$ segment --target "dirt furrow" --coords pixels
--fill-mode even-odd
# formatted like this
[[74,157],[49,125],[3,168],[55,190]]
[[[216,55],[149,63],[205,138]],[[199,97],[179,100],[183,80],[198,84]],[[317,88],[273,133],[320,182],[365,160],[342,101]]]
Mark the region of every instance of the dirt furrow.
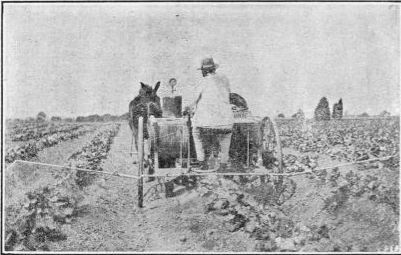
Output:
[[[136,199],[137,191],[136,180],[106,176],[99,176],[95,184],[91,185],[86,191],[86,197],[82,207],[81,213],[75,222],[70,225],[65,225],[63,232],[67,234],[67,240],[55,243],[51,250],[75,251],[231,251],[249,251],[254,245],[250,239],[242,232],[231,233],[224,226],[224,220],[213,215],[204,213],[202,199],[192,192],[186,192],[178,197],[166,199],[162,198],[152,202],[145,200],[145,208],[138,208]],[[123,156],[121,152],[130,149],[131,136],[128,125],[122,124],[119,134],[115,138],[107,159],[102,166],[105,171],[116,171],[127,174],[136,174],[136,166],[132,164],[132,158],[128,156]]]
[[100,125],[99,127],[94,128],[94,130],[85,134],[81,137],[74,139],[66,141],[61,142],[54,146],[46,148],[38,153],[38,157],[32,160],[33,161],[46,163],[53,164],[62,165],[66,163],[68,158],[75,152],[81,148],[87,143],[93,139],[96,134],[96,131],[104,127]]

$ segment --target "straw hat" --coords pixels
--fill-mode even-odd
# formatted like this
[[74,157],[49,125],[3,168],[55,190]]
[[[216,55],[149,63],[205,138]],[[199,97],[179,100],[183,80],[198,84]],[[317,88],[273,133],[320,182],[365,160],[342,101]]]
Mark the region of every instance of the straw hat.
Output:
[[204,58],[202,61],[201,67],[196,70],[200,70],[213,68],[217,69],[219,66],[218,64],[214,63],[214,62],[213,58],[209,57],[211,58]]

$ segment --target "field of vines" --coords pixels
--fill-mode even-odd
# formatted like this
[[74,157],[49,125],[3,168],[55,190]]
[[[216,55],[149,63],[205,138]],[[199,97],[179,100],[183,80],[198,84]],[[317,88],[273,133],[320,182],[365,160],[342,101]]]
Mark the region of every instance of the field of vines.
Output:
[[239,178],[233,182],[226,180],[212,183],[204,192],[213,191],[207,211],[226,216],[231,225],[233,231],[244,231],[257,240],[254,250],[265,252],[286,251],[321,252],[340,252],[393,251],[399,247],[399,139],[399,118],[375,119],[342,120],[319,122],[308,121],[304,122],[278,120],[278,126],[283,147],[284,172],[295,175],[291,177],[265,179],[262,183],[259,178]]
[[319,156],[329,156],[331,160],[336,160],[342,162],[354,162],[396,155],[398,158],[399,152],[399,141],[400,133],[399,118],[388,118],[375,120],[369,119],[365,120],[361,119],[353,120],[335,120],[324,122],[308,122],[302,123],[294,121],[285,121],[279,122],[280,137],[283,148],[290,148],[304,155],[304,157],[298,158],[291,154],[287,154],[284,160],[287,163],[291,163],[287,171],[301,171],[305,168],[309,167],[313,169],[317,167],[316,160]]
[[[6,171],[6,211],[6,250],[32,251],[37,250],[48,250],[46,242],[60,240],[64,238],[60,230],[60,224],[70,223],[72,216],[76,213],[77,205],[82,198],[80,190],[90,184],[94,177],[93,173],[72,170],[71,168],[60,169],[52,167],[46,167],[27,164],[16,164],[11,171]],[[120,125],[112,123],[99,127],[89,126],[77,126],[73,125],[68,129],[60,127],[60,133],[53,133],[55,144],[68,139],[76,138],[90,131],[95,132],[93,138],[75,152],[69,156],[65,166],[90,170],[102,171],[101,162],[106,158],[114,137],[118,132]],[[54,145],[46,142],[49,138],[44,135],[32,143],[42,149]],[[67,139],[65,134],[69,134]]]
[[268,252],[346,252],[399,251],[399,131],[399,118],[376,119],[338,120],[316,122],[311,121],[301,122],[290,120],[277,120],[283,149],[284,173],[295,174],[290,177],[268,177],[264,178],[236,176],[231,178],[205,179],[201,188],[201,195],[207,197],[205,212],[225,218],[230,232],[243,232],[256,242],[251,251]]
[[[316,122],[312,121],[277,120],[283,151],[283,163],[286,176],[281,177],[267,176],[210,176],[191,179],[191,185],[184,184],[186,178],[175,181],[177,185],[183,184],[184,188],[170,197],[164,197],[163,180],[145,182],[145,209],[136,208],[136,184],[124,185],[123,179],[105,179],[89,170],[103,171],[113,171],[132,174],[132,160],[122,153],[130,148],[130,132],[127,123],[29,123],[8,125],[6,133],[5,161],[10,168],[5,170],[5,233],[4,240],[6,250],[19,251],[165,251],[237,252],[371,252],[390,251],[399,248],[399,158],[400,124],[398,117],[378,119],[348,119]],[[65,158],[64,167],[40,166],[17,160],[37,161],[39,152],[49,152],[68,143],[68,152]],[[89,201],[90,210],[84,213],[82,203]],[[74,167],[88,170],[78,172]]]
[[11,163],[17,160],[29,160],[35,157],[39,151],[41,151],[46,148],[51,147],[61,142],[78,138],[89,132],[93,132],[97,128],[96,125],[90,124],[67,123],[39,122],[33,122],[31,123],[16,123],[8,125],[6,130],[5,139],[6,143],[5,160],[6,163]]

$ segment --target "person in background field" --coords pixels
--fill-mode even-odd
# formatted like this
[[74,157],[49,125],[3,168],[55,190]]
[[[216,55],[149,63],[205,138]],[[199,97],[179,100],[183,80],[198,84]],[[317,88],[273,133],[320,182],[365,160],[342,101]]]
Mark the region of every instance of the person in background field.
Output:
[[[198,161],[201,166],[201,170],[207,170],[207,165],[205,162],[205,157],[204,148],[201,138],[208,136],[214,141],[218,141],[220,145],[220,165],[218,170],[222,170],[226,169],[229,158],[229,151],[234,120],[233,114],[230,103],[230,85],[226,76],[216,72],[218,65],[214,63],[213,58],[204,58],[202,62],[200,69],[204,78],[199,85],[195,102],[188,106],[186,110],[194,114],[192,121],[194,142]],[[214,169],[209,170],[213,171]]]

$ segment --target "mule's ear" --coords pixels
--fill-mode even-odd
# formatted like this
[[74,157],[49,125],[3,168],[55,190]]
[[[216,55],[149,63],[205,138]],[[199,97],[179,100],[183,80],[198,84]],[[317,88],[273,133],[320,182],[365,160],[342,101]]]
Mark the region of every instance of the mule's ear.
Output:
[[154,93],[156,93],[160,86],[160,81],[158,81],[155,86],[154,91]]
[[141,88],[143,88],[143,90],[146,86],[144,83],[140,82]]

